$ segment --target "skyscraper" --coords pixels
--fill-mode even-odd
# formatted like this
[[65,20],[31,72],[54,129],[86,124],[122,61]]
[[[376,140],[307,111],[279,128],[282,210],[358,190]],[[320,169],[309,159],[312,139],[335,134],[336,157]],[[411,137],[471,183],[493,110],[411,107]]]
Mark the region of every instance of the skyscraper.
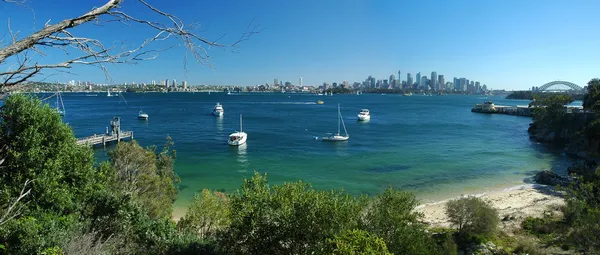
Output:
[[182,86],[184,90],[187,89],[187,81],[183,81],[182,84]]
[[169,79],[166,79],[164,82],[164,86],[167,87],[169,86]]
[[414,84],[413,79],[411,75],[411,73],[407,73],[407,80],[406,82],[407,88],[412,88],[413,84]]
[[279,85],[279,82],[277,78],[274,79],[274,84],[272,85],[277,86]]
[[172,83],[172,87],[176,87],[177,83],[176,84],[176,79],[173,79]]
[[438,81],[440,90],[444,90],[446,89],[445,87],[445,83],[446,85],[444,75],[438,75]]
[[398,74],[398,83],[400,87],[402,85],[401,72],[399,69]]
[[300,77],[299,80],[299,86],[302,87],[302,77]]
[[460,82],[458,78],[456,77],[454,77],[453,81],[454,89],[455,91],[459,91],[461,87],[460,86]]
[[433,71],[431,74],[431,84],[430,84],[432,89],[435,90],[439,90],[439,85],[437,80],[438,76],[437,78],[437,72]]
[[420,88],[424,90],[428,90],[427,82],[428,80],[427,76],[422,76],[421,79],[421,83],[420,81],[421,86]]
[[419,71],[416,75],[416,81],[418,84],[418,88],[421,88],[422,86],[421,79],[421,75]]
[[466,91],[467,89],[467,84],[468,80],[465,78],[460,78],[459,81],[460,86],[459,89],[461,91]]
[[391,74],[389,78],[389,85],[394,86],[395,88],[396,84],[396,80],[394,74]]

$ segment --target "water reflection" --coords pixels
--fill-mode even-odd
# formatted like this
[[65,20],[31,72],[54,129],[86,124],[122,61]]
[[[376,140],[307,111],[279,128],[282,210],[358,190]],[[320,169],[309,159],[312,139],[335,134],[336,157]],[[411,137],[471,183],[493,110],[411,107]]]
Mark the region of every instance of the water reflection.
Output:
[[218,117],[216,116],[215,115],[215,119],[216,127],[218,132],[221,133],[223,132],[223,116]]
[[237,162],[238,162],[239,168],[238,172],[246,172],[249,164],[248,162],[247,153],[247,143],[245,143],[239,146],[229,146],[230,151],[233,157],[234,156],[235,157]]
[[348,145],[349,141],[341,141],[337,142],[330,142],[335,151],[337,156],[349,156],[348,149]]

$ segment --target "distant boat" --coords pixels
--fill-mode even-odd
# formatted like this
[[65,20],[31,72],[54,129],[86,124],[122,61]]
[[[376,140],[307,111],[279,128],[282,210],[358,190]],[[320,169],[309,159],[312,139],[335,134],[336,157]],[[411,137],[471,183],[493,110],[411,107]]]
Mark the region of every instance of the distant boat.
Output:
[[148,115],[148,114],[143,112],[141,109],[138,114],[138,119],[147,120],[149,116]]
[[412,96],[412,93],[410,92],[406,93],[403,93],[403,96]]
[[358,115],[358,120],[361,121],[366,121],[370,120],[370,113],[368,109],[361,109],[361,110]]
[[229,135],[228,144],[232,146],[239,146],[246,143],[247,138],[247,134],[246,133],[242,131],[242,116],[240,113],[240,130],[239,132],[235,132]]
[[107,89],[107,97],[113,97],[118,96],[118,93],[111,94],[110,92],[110,88],[108,91]]
[[324,104],[324,101],[320,100],[319,101],[318,99],[317,104],[322,105],[320,104]]
[[[335,134],[330,134],[327,136],[320,138],[324,141],[345,141],[349,139],[349,136],[346,129],[340,110],[340,106],[338,103],[338,132]],[[341,135],[341,132],[340,127],[343,126],[344,130],[344,135]]]
[[223,116],[224,112],[224,110],[221,104],[219,103],[217,103],[214,108],[212,114],[219,117]]

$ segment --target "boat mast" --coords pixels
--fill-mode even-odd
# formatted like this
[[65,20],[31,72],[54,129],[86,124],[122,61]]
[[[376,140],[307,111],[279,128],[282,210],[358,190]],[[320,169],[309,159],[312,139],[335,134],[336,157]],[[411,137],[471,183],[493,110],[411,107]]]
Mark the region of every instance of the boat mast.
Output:
[[337,135],[340,135],[340,118],[341,120],[340,116],[341,118],[340,114],[341,116],[340,111],[340,106],[338,103],[338,130]]
[[242,114],[240,114],[240,132],[242,132]]

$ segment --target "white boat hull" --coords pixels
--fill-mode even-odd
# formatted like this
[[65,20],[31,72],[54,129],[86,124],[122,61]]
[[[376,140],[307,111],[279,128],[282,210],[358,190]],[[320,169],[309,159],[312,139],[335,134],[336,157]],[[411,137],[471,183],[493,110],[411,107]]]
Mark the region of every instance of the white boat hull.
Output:
[[358,120],[361,121],[366,121],[370,120],[370,115],[358,115]]
[[147,120],[148,119],[148,115],[140,115],[139,114],[138,119]]
[[330,136],[322,137],[323,142],[324,141],[347,141],[349,138],[349,136],[333,135],[334,136]]
[[218,117],[222,117],[224,112],[215,111],[214,110],[212,114]]
[[[228,144],[232,146],[239,146],[246,143],[247,138],[247,134],[244,132],[238,132],[230,135],[230,139],[228,140]],[[232,136],[236,136],[240,138],[233,140],[231,138]]]

